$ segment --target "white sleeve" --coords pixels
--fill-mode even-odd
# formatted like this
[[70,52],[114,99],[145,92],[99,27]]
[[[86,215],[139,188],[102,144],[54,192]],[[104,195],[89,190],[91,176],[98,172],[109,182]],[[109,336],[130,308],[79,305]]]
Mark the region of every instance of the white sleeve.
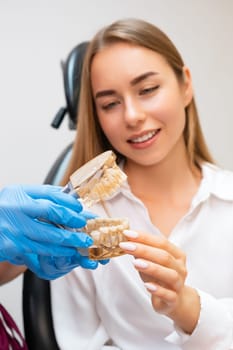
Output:
[[198,290],[197,291],[200,297],[201,305],[201,310],[198,323],[195,329],[191,335],[188,335],[176,328],[174,332],[169,335],[166,339],[168,342],[179,345],[184,350],[208,349],[209,350],[233,350],[233,299],[228,298],[224,299],[217,299],[208,294]]
[[[92,277],[91,271],[78,268],[65,276],[51,282],[51,294],[52,312],[55,332],[58,344],[61,350],[79,349],[80,350],[94,350],[105,349],[104,345],[108,340],[108,335],[96,311],[95,298],[95,288]],[[105,347],[113,350],[118,348],[111,347]]]

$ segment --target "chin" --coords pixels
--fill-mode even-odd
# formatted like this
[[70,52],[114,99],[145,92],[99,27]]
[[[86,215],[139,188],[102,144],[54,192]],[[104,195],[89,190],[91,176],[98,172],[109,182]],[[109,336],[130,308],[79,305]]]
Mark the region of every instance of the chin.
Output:
[[138,166],[145,167],[153,167],[158,165],[162,163],[162,159],[152,159],[152,157],[147,157],[142,156],[138,157],[129,157],[128,160],[131,163],[137,164]]

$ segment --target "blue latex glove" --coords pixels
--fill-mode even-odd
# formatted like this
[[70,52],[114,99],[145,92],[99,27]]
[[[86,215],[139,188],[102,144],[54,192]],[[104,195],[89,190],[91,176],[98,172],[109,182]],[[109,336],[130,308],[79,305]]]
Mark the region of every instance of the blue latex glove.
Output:
[[89,260],[87,257],[81,256],[77,251],[76,254],[72,256],[60,257],[36,255],[34,254],[26,254],[24,257],[24,264],[33,272],[42,279],[50,280],[55,279],[62,276],[66,274],[76,267],[81,266],[88,269],[94,269],[98,267],[98,262],[93,260]]
[[55,278],[68,272],[75,267],[79,265],[85,268],[96,268],[98,263],[90,260],[79,255],[75,247],[86,248],[92,244],[92,239],[86,234],[81,232],[77,232],[55,226],[51,223],[62,225],[68,228],[82,228],[86,223],[86,219],[90,218],[92,214],[82,211],[82,204],[76,199],[71,196],[61,192],[61,187],[57,186],[44,185],[34,186],[19,186],[6,187],[0,191],[0,261],[8,261],[14,264],[27,264],[30,269],[42,278],[51,279]]

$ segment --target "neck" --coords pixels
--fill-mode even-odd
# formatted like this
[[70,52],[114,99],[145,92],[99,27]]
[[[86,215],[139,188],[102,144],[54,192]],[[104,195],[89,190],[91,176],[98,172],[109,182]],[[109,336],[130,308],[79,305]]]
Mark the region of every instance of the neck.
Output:
[[185,150],[177,155],[168,157],[162,161],[154,165],[149,166],[145,166],[127,161],[125,167],[125,171],[128,177],[129,184],[133,193],[140,198],[145,197],[149,198],[156,194],[157,198],[160,198],[164,200],[169,200],[173,198],[179,198],[177,194],[185,193],[187,190],[191,194],[195,193],[200,182],[201,176],[200,170],[196,167],[191,167],[186,151]]

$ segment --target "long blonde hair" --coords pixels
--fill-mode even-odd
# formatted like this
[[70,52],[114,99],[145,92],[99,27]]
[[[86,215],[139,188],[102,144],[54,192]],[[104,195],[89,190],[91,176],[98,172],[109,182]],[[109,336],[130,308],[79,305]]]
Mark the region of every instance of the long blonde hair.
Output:
[[[154,25],[139,19],[124,19],[115,22],[99,31],[89,44],[84,61],[82,75],[79,107],[78,114],[78,122],[77,131],[70,162],[62,182],[63,185],[68,182],[70,174],[86,162],[107,149],[113,149],[111,145],[106,138],[99,124],[92,94],[90,70],[93,58],[97,53],[107,46],[120,41],[147,48],[161,54],[167,61],[170,66],[173,70],[178,80],[182,82],[184,63],[180,54],[167,35]],[[184,138],[191,167],[194,165],[199,166],[202,161],[213,162],[204,138],[201,128],[194,98],[192,98],[191,102],[186,108],[186,123],[184,131]]]

